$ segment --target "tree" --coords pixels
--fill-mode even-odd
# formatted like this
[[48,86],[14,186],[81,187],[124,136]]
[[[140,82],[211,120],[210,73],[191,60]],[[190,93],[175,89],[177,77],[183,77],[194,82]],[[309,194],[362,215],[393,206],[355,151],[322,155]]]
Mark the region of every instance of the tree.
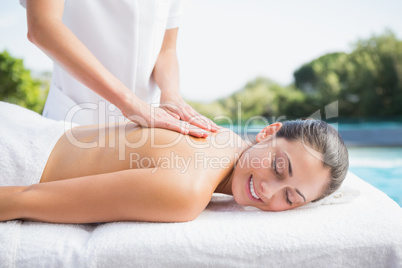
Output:
[[41,113],[43,109],[47,92],[41,89],[42,81],[37,79],[33,79],[29,70],[24,67],[22,59],[13,58],[7,51],[3,51],[0,55],[0,100],[7,102],[13,103],[32,110]]
[[384,34],[359,41],[354,45],[354,49],[350,54],[342,53],[335,53],[327,54],[311,62],[304,65],[294,73],[296,87],[310,97],[317,105],[322,107],[334,101],[339,100],[339,110],[341,116],[352,116],[356,117],[361,116],[369,117],[376,116],[398,116],[402,115],[402,107],[400,104],[402,100],[402,42],[398,40],[392,32],[386,31]]
[[[293,85],[283,87],[266,78],[258,78],[248,83],[240,90],[225,98],[220,99],[210,104],[192,104],[199,112],[212,118],[220,114],[225,115],[236,121],[240,115],[242,120],[258,115],[269,117],[273,116],[277,117],[284,116],[288,119],[308,116],[337,100],[339,104],[339,116],[346,117],[402,116],[402,43],[391,31],[387,31],[383,34],[366,39],[360,40],[355,44],[351,53],[340,52],[327,54],[301,66],[294,74],[295,81]],[[241,105],[241,110],[237,109],[239,101]]]

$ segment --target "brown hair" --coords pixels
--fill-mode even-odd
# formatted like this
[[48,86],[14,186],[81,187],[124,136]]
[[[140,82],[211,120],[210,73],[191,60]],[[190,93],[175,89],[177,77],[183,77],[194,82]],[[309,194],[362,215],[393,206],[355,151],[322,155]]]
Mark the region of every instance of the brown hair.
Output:
[[311,119],[303,119],[301,120],[284,121],[280,129],[276,134],[276,138],[284,138],[289,141],[299,140],[306,144],[308,144],[310,148],[324,157],[322,159],[324,167],[329,167],[331,177],[329,183],[325,187],[321,196],[312,201],[313,202],[319,201],[337,190],[341,185],[347,174],[349,163],[348,151],[344,143],[337,130],[324,121]]

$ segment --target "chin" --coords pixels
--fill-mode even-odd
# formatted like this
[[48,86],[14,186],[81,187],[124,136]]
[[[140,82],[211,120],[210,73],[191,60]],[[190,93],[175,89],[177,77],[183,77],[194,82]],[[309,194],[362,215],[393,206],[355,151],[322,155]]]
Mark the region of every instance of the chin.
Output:
[[236,192],[236,188],[235,190],[233,186],[232,188],[232,194],[234,198],[236,203],[240,205],[245,205],[243,204],[245,203],[241,202],[241,198],[240,197],[240,201],[238,195]]
[[249,206],[251,205],[247,203],[246,200],[242,199],[240,194],[240,198],[239,195],[235,194],[236,193],[232,191],[233,195],[234,198],[236,203],[243,206]]
[[236,195],[233,195],[234,198],[236,203],[243,206],[245,205],[240,201],[239,201],[237,197],[236,199]]

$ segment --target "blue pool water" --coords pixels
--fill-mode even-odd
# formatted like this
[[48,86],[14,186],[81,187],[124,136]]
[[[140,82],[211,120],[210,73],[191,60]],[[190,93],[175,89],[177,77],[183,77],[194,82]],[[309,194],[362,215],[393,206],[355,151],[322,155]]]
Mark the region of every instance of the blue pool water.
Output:
[[394,200],[402,207],[402,147],[349,147],[350,165],[350,170],[361,178],[382,191]]

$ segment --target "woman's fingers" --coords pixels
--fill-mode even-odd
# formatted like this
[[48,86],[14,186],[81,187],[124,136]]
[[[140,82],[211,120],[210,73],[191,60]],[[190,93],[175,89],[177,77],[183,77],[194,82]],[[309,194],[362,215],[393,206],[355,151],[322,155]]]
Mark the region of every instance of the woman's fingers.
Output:
[[218,129],[215,123],[214,124],[211,120],[195,111],[191,106],[187,105],[183,110],[182,108],[183,115],[182,120],[186,121],[191,124],[205,130],[213,132],[216,132]]
[[170,121],[157,122],[155,123],[155,127],[167,129],[175,131],[186,135],[187,134],[189,133],[189,129],[181,125],[179,120],[176,120],[179,122],[177,122],[173,120],[168,120]]
[[136,123],[145,127],[154,127],[168,129],[184,134],[188,134],[195,137],[207,137],[208,133],[204,130],[211,131],[216,131],[216,125],[211,121],[205,117],[199,114],[189,106],[181,109],[174,105],[166,103],[156,107],[152,107],[140,109],[141,114],[133,114],[130,116],[125,116]]
[[194,128],[195,127],[192,128],[189,124],[185,124],[186,122],[174,119],[171,119],[173,120],[161,122],[161,125],[157,124],[154,126],[159,127],[160,127],[168,129],[184,134],[188,134],[195,137],[207,137],[208,133],[200,129]]
[[159,109],[160,108],[168,113],[178,120],[182,118],[181,117],[180,109],[176,106],[170,103],[162,103],[159,105]]
[[184,121],[179,120],[171,116],[169,113],[162,109],[159,109],[158,114],[155,115],[154,120],[155,120],[154,125],[156,127],[168,129],[184,134],[188,134],[197,137],[206,137],[208,134],[200,129],[197,129],[191,128],[190,124]]
[[166,112],[174,118],[178,120],[180,119],[180,116],[174,112],[170,111],[169,109],[165,109]]
[[198,115],[194,115],[185,119],[187,119],[186,121],[193,125],[205,130],[213,132],[216,132],[218,129],[215,123],[214,123],[206,117],[199,114]]
[[184,102],[179,105],[176,105],[172,103],[164,103],[159,106],[161,108],[170,114],[174,114],[180,117],[178,118],[174,116],[175,118],[180,119],[189,123],[195,126],[207,131],[216,132],[218,129],[217,125],[211,120],[204,116],[200,114],[194,109],[189,105]]
[[191,117],[186,117],[186,121],[192,125],[198,127],[207,131],[213,131],[213,126],[210,124],[203,118],[199,116],[193,116]]
[[204,131],[204,132],[197,130],[191,129],[190,127],[189,134],[189,135],[200,138],[204,138],[208,137],[208,133]]

